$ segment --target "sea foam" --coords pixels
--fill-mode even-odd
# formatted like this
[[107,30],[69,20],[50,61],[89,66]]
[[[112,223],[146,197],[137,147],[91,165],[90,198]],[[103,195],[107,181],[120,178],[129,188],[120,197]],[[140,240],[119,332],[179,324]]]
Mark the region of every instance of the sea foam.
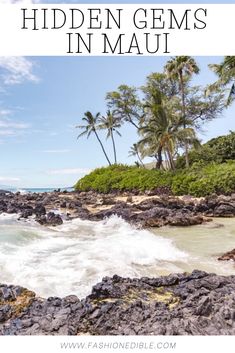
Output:
[[173,262],[185,262],[189,258],[186,253],[176,248],[172,241],[156,235],[147,230],[137,229],[115,215],[106,220],[98,222],[83,221],[78,219],[65,223],[58,227],[50,229],[31,224],[18,223],[6,228],[1,227],[2,236],[0,242],[0,282],[19,284],[35,291],[40,295],[45,296],[55,295],[62,296],[73,293],[81,297],[87,295],[94,284],[105,276],[111,276],[115,275],[137,277],[160,273],[162,268],[171,267]]

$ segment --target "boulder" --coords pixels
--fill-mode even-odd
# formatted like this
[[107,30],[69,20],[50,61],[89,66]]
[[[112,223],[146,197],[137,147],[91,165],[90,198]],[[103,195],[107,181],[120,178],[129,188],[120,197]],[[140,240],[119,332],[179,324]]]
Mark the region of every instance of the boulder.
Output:
[[44,215],[46,214],[46,210],[45,206],[41,204],[37,204],[35,207],[34,212],[37,217],[41,217],[39,216]]
[[63,224],[63,221],[60,215],[58,214],[53,213],[55,212],[49,212],[47,215],[47,224],[53,226],[59,225]]
[[11,194],[13,194],[11,191],[0,189],[0,195],[2,196],[3,194],[3,196]]
[[20,214],[20,217],[18,218],[23,218],[27,219],[27,218],[32,216],[33,214],[33,209],[31,208],[27,208],[23,210],[22,210]]
[[41,216],[36,218],[36,220],[39,224],[47,226],[55,226],[63,224],[63,221],[60,215],[53,213],[55,212],[50,212],[46,215],[41,215]]
[[231,260],[235,261],[235,249],[232,250],[227,252],[218,258],[218,260],[223,261],[227,261]]
[[220,204],[220,205],[215,207],[214,210],[214,216],[217,217],[231,217],[235,216],[235,207],[233,205],[229,204]]
[[182,227],[189,226],[198,225],[203,223],[204,219],[202,216],[196,216],[180,214],[176,214],[168,219],[168,224],[171,226],[184,226]]
[[4,200],[0,200],[0,212],[6,212],[7,210],[7,204]]

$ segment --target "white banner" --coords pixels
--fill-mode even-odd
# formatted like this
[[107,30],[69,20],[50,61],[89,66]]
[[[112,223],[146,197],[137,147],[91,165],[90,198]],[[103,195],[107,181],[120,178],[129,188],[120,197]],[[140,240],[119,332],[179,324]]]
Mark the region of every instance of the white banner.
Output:
[[48,352],[53,353],[68,352],[99,353],[97,352],[110,353],[118,352],[119,353],[125,352],[139,353],[137,352],[152,353],[160,352],[169,353],[189,353],[208,352],[219,353],[226,350],[231,351],[231,347],[234,347],[235,340],[234,336],[161,336],[79,336],[75,337],[67,336],[14,336],[9,337],[0,337],[1,351],[25,353],[35,353]]
[[8,5],[0,4],[0,56],[61,56],[65,55],[72,56],[81,56],[94,55],[98,56],[117,55],[149,55],[197,55],[214,56],[235,55],[235,42],[232,38],[235,31],[235,4],[180,4],[175,5],[167,4],[114,4],[110,5],[92,4],[66,4]]

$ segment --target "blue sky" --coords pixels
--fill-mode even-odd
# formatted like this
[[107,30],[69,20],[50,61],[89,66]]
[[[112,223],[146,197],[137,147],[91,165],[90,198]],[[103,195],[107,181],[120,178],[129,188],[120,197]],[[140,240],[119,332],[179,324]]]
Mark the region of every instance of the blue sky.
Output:
[[[6,58],[0,57],[0,152],[1,156],[0,179],[0,184],[14,185],[18,187],[60,187],[73,185],[77,179],[93,168],[105,164],[105,160],[95,138],[76,140],[78,132],[74,127],[80,123],[85,111],[105,113],[106,109],[104,99],[106,92],[114,90],[122,83],[139,87],[144,84],[146,76],[152,72],[161,71],[168,58],[157,57],[32,57]],[[222,117],[204,127],[205,133],[200,137],[205,141],[214,136],[224,134],[231,130],[235,130],[235,104],[224,112]],[[121,130],[122,138],[117,137],[118,162],[133,163],[134,159],[128,157],[129,148],[138,139],[133,128],[126,126]],[[223,57],[195,57],[202,72],[194,79],[195,84],[203,84],[215,81],[215,76],[207,67],[208,63],[216,63],[221,61]],[[107,146],[111,159],[113,154],[109,140]],[[82,3],[99,3],[94,1],[82,1]],[[179,3],[174,0],[169,3]],[[106,137],[102,136],[104,143]]]

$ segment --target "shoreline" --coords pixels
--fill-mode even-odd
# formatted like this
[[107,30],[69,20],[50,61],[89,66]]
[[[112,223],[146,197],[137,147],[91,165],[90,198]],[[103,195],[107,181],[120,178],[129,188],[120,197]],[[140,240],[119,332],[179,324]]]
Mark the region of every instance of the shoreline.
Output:
[[230,196],[220,195],[213,195],[202,198],[198,198],[187,196],[156,195],[152,192],[138,194],[129,192],[102,194],[95,192],[74,192],[59,191],[39,193],[13,193],[0,191],[0,214],[4,213],[11,214],[18,214],[20,219],[26,219],[31,217],[41,225],[50,226],[62,225],[63,220],[70,220],[75,218],[79,218],[83,220],[100,221],[113,215],[117,215],[129,223],[143,228],[160,227],[167,225],[172,226],[188,226],[200,224],[210,221],[214,218],[219,217],[235,217],[235,193]]
[[[224,276],[196,270],[191,273],[172,274],[159,277],[126,278],[117,276],[103,278],[101,282],[92,287],[91,294],[80,300],[76,295],[69,295],[63,298],[57,297],[41,298],[31,291],[18,285],[0,284],[0,335],[185,335],[235,335],[235,315],[233,309],[235,302],[234,292],[235,288],[235,276],[229,275]],[[18,214],[20,219],[33,219],[43,226],[55,226],[63,223],[63,220],[72,220],[78,218],[91,221],[100,221],[115,214],[136,226],[146,228],[167,226],[180,226],[185,227],[210,221],[215,214],[217,219],[226,216],[235,217],[235,196],[212,196],[205,198],[178,197],[153,195],[136,195],[129,193],[115,195],[109,194],[66,192],[53,192],[38,194],[0,194],[0,213],[6,210],[8,214]],[[233,250],[230,257],[226,254],[219,260],[230,260],[235,258]]]
[[[0,190],[0,214],[16,214],[19,220],[24,220],[31,219],[43,226],[55,227],[62,224],[66,221],[77,219],[86,220],[95,222],[104,220],[114,215],[118,216],[131,225],[141,229],[159,228],[164,226],[177,227],[187,227],[204,224],[220,218],[235,218],[235,194],[229,195],[212,195],[205,197],[197,198],[186,195],[184,196],[160,195],[153,192],[138,193],[123,192],[104,194],[91,191],[86,192],[68,191],[60,191],[37,193],[13,193]],[[235,261],[235,248],[234,248],[218,257],[218,260],[225,261],[231,260]]]

